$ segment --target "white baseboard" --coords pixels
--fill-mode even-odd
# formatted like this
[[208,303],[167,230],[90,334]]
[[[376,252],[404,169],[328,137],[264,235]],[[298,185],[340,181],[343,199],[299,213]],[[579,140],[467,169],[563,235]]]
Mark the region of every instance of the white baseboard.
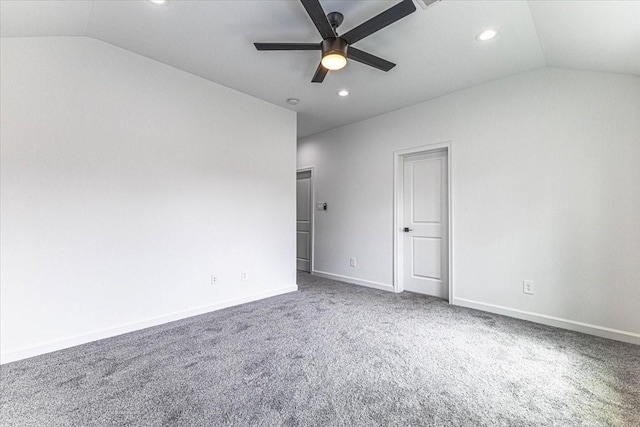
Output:
[[291,292],[298,291],[298,285],[292,285],[243,297],[227,300],[211,305],[203,306],[179,312],[172,313],[136,322],[96,331],[85,334],[76,335],[59,340],[23,349],[8,352],[0,354],[0,364],[4,364],[15,361],[91,342],[127,333],[210,312]]
[[354,278],[352,277],[339,275],[321,271],[313,270],[310,274],[325,278],[349,283],[371,288],[392,292],[394,291],[393,286],[386,284]]
[[454,297],[453,304],[460,306],[479,310],[516,318],[565,329],[629,343],[640,345],[640,334],[590,324],[521,310],[460,298]]

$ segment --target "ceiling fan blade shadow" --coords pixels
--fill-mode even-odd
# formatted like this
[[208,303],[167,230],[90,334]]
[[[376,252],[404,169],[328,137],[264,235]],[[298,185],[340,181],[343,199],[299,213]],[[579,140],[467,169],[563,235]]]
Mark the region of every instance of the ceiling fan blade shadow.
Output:
[[321,63],[320,63],[312,79],[313,84],[314,83],[322,83],[326,76],[329,70],[323,67]]
[[254,43],[257,50],[262,51],[271,51],[294,50],[321,50],[321,45],[317,43]]
[[416,8],[412,0],[402,0],[401,2],[354,28],[340,37],[343,39],[350,45],[364,38],[397,21],[414,12]]
[[370,66],[381,70],[386,72],[396,66],[396,64],[355,48],[349,46],[347,53],[348,58],[353,60]]
[[318,30],[324,40],[325,39],[335,37],[334,31],[328,20],[324,11],[318,0],[300,0],[314,24]]

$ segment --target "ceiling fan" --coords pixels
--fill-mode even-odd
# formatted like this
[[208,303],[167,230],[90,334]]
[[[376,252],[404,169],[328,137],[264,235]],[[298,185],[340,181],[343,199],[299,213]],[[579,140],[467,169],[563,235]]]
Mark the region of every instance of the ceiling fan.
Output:
[[329,71],[342,69],[347,64],[347,58],[368,65],[386,72],[393,68],[396,64],[355,48],[351,45],[362,39],[403,18],[417,10],[412,0],[404,0],[342,35],[337,34],[337,28],[342,24],[344,17],[340,12],[332,12],[326,15],[318,0],[300,0],[323,39],[321,43],[253,43],[259,51],[302,50],[320,50],[322,54],[321,61],[313,77],[312,82],[321,84]]

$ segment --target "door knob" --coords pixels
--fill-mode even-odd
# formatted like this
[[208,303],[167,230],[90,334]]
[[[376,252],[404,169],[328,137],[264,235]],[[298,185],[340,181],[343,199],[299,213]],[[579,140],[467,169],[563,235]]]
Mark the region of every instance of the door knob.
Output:
[[403,232],[410,232],[413,230],[409,228],[407,228],[409,227],[404,227]]

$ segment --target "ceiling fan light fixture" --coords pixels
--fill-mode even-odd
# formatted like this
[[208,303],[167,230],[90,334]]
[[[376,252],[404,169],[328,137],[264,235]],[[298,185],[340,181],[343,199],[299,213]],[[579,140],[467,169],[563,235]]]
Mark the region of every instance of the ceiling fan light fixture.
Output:
[[345,67],[347,62],[346,58],[342,54],[338,53],[331,53],[323,56],[321,62],[323,67],[327,69],[332,71],[339,70]]
[[324,68],[332,71],[339,70],[345,67],[347,62],[347,44],[342,38],[328,38],[323,41],[321,46],[322,50],[322,56],[321,63]]

